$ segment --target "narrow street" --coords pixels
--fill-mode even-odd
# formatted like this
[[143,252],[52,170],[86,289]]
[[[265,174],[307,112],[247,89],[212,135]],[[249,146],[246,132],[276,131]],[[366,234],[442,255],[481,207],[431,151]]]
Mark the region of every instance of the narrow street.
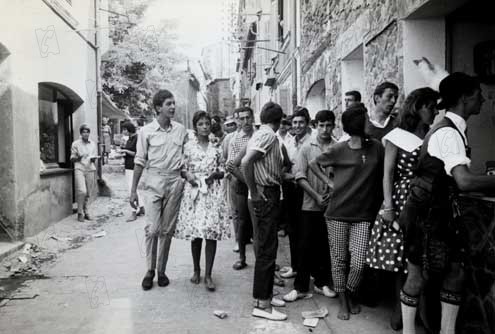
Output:
[[[217,284],[217,291],[213,293],[207,291],[202,284],[196,286],[189,283],[192,267],[188,242],[173,240],[167,273],[172,282],[167,288],[160,288],[155,284],[151,291],[146,292],[141,289],[140,284],[145,268],[144,262],[143,237],[144,217],[133,223],[126,223],[127,208],[124,176],[120,174],[108,174],[104,177],[112,187],[113,198],[99,197],[94,206],[95,222],[78,223],[73,216],[67,218],[27,241],[39,246],[42,251],[34,255],[32,259],[44,259],[36,272],[18,270],[18,278],[8,277],[13,273],[6,268],[19,264],[23,254],[22,250],[3,260],[0,269],[0,294],[4,299],[0,303],[0,332],[21,334],[28,333],[208,333],[310,333],[394,333],[388,326],[388,308],[382,307],[371,309],[365,307],[361,314],[352,317],[352,321],[337,320],[337,300],[317,295],[310,299],[288,305],[284,308],[290,319],[284,322],[271,322],[251,317],[251,292],[254,260],[251,246],[248,255],[249,268],[236,272],[230,268],[236,257],[232,250],[232,241],[219,242],[213,276]],[[314,330],[302,326],[301,311],[316,310],[321,307],[327,307],[329,314]],[[284,265],[288,263],[287,240],[281,239],[278,264]],[[225,310],[229,316],[220,320],[212,313],[216,310]],[[286,280],[287,288],[275,288],[281,293],[286,293],[292,285],[292,280]]]

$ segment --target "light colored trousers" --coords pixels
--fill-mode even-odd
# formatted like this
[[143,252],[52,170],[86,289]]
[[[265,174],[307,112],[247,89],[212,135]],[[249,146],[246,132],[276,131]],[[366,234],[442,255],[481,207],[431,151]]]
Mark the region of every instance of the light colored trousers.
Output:
[[[130,194],[132,187],[133,178],[134,174],[134,170],[130,169],[125,169],[125,176],[128,187],[128,193]],[[139,207],[142,207],[143,205],[143,198],[142,198],[140,193],[137,191],[138,198],[139,202]],[[131,207],[132,211],[132,212],[136,212],[138,210]]]
[[75,181],[76,195],[76,199],[78,206],[78,214],[88,213],[88,208],[94,197],[96,188],[96,171],[83,171],[76,168],[74,172]]
[[148,270],[157,270],[158,274],[165,273],[171,241],[174,234],[185,182],[181,177],[179,172],[161,172],[148,169],[146,173],[145,188],[146,192],[145,199],[145,204],[147,224],[145,228],[145,239],[147,264]]

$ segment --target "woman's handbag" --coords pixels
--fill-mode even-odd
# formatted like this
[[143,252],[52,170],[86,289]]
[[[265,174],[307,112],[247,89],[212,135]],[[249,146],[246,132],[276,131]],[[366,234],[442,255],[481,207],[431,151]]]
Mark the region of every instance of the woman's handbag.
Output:
[[371,232],[367,257],[368,265],[372,268],[395,272],[399,272],[400,268],[405,268],[405,267],[403,234],[396,219],[392,223],[384,220],[380,211],[377,216]]

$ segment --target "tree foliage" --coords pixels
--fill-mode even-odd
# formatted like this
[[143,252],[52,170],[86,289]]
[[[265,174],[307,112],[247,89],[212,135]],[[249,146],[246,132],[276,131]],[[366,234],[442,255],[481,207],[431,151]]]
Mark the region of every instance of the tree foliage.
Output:
[[173,22],[165,20],[156,25],[146,25],[143,19],[145,11],[150,2],[149,0],[112,0],[110,6],[111,10],[118,13],[126,13],[126,16],[116,15],[111,21],[110,35],[114,44],[102,58],[102,67],[103,89],[105,93],[109,94],[118,107],[133,116],[140,116],[150,111],[151,101],[152,96],[158,89],[172,86],[181,79],[184,74],[178,69],[184,58],[177,51]]

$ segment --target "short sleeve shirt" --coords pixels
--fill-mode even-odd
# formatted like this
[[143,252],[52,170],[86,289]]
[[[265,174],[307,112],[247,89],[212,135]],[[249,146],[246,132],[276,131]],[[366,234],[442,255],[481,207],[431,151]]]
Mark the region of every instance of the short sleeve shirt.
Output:
[[[321,145],[315,137],[311,137],[309,141],[304,144],[299,151],[296,159],[296,163],[293,170],[294,172],[296,181],[302,179],[306,179],[311,187],[319,194],[323,196],[327,186],[313,173],[309,167],[309,163],[331,147],[336,142],[332,141],[326,146]],[[324,211],[325,207],[320,207],[314,199],[306,192],[304,193],[302,208],[303,211]],[[326,175],[330,175],[331,168],[327,167],[324,171]]]
[[450,127],[441,128],[432,134],[428,143],[428,153],[433,157],[440,159],[444,164],[447,175],[452,176],[452,171],[454,167],[461,165],[470,165],[471,160],[466,156],[465,143],[467,144],[467,139],[465,135],[461,137],[461,134],[464,134],[466,129],[466,123],[463,118],[451,112],[447,112],[445,116],[451,120],[459,131],[457,131]]
[[138,136],[136,156],[133,163],[144,167],[148,161],[148,168],[154,168],[169,171],[181,171],[183,155],[183,147],[187,138],[187,132],[185,128],[182,124],[172,121],[169,127],[166,130],[161,127],[156,119],[150,123],[141,128]]
[[255,150],[263,154],[263,158],[254,162],[254,173],[255,183],[261,186],[272,186],[281,185],[281,179],[283,163],[282,155],[280,151],[279,141],[274,131],[267,125],[263,123],[258,131],[256,131],[248,142],[247,146],[247,150]]
[[98,154],[96,144],[93,140],[88,140],[88,142],[84,142],[81,138],[72,143],[71,148],[71,159],[76,158],[82,158],[74,163],[74,169],[78,170],[87,171],[95,171],[96,169],[95,163],[91,161],[91,157],[97,157]]

